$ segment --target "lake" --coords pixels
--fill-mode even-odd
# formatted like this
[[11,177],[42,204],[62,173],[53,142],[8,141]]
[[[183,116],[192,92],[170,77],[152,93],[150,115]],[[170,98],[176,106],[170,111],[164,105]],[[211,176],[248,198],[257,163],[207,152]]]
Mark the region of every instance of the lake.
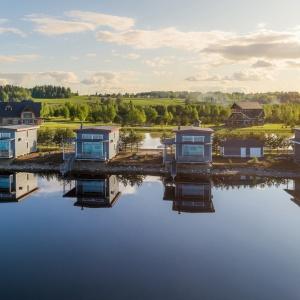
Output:
[[174,181],[167,178],[135,176],[100,176],[96,178],[71,178],[63,180],[51,175],[46,176],[24,173],[0,175],[0,220],[1,252],[0,299],[14,299],[159,299],[229,299],[273,299],[298,299],[300,294],[300,233],[300,181],[247,177],[211,178],[178,178]]

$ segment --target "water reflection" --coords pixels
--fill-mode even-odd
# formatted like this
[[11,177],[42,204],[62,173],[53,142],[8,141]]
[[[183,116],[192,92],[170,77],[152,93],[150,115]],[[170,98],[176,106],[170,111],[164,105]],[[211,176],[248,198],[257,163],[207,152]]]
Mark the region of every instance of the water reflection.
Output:
[[299,206],[300,206],[300,179],[295,179],[297,180],[293,180],[293,188],[291,189],[287,188],[285,191],[293,197],[291,200],[296,204]]
[[76,198],[76,203],[75,201],[74,206],[78,206],[82,208],[86,207],[93,208],[111,208],[117,201],[121,194],[119,190],[119,181],[117,176],[114,175],[110,176],[105,176],[101,178],[91,179],[83,179],[83,178],[65,181],[64,182],[64,197],[71,198]]
[[173,201],[173,205],[172,207],[173,211],[190,213],[214,213],[215,211],[212,200],[212,182],[208,179],[201,179],[195,180],[184,178],[186,179],[178,179],[175,181],[171,181],[165,180],[164,183],[165,189],[164,196],[163,200]]
[[0,175],[0,202],[18,202],[22,200],[38,189],[38,184],[37,177],[35,174],[20,172],[18,173],[9,173]]

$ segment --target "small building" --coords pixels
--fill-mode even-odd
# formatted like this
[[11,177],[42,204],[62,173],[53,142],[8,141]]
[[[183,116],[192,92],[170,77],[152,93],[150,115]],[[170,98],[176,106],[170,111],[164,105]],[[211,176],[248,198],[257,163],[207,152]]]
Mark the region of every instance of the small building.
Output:
[[221,154],[223,157],[240,158],[253,158],[255,157],[260,158],[264,156],[264,142],[256,138],[227,138],[221,142]]
[[18,202],[22,200],[29,195],[37,190],[38,188],[37,176],[35,174],[27,173],[19,172],[21,173],[14,173],[0,174],[0,202]]
[[214,213],[215,211],[212,200],[212,188],[210,180],[206,179],[193,180],[189,179],[179,179],[174,182],[172,181],[163,183],[165,184],[164,200],[171,201],[173,202],[172,210],[181,213],[181,212],[192,213]]
[[119,150],[119,127],[109,126],[100,126],[98,127],[84,127],[77,130],[76,133],[77,135],[75,143],[75,160],[94,160],[107,161],[113,158],[118,154]]
[[212,162],[212,147],[213,135],[214,131],[212,129],[208,128],[195,127],[191,126],[192,127],[178,127],[178,129],[174,130],[175,138],[167,139],[163,140],[164,148],[164,152],[163,157],[164,163],[175,161],[177,163],[202,163],[207,164]]
[[92,179],[76,179],[73,185],[75,185],[68,192],[64,192],[64,197],[71,198],[77,198],[74,206],[96,208],[108,208],[112,207],[117,201],[121,194],[119,190],[119,182],[117,176],[113,175],[111,176],[103,176],[102,178]]
[[42,109],[41,103],[34,102],[29,100],[25,100],[20,102],[0,102],[0,125],[6,126],[7,125],[18,125],[22,124],[33,125],[39,125],[44,121],[41,117],[41,107]]
[[256,102],[253,102],[243,101],[238,103],[234,103],[231,108],[232,112],[229,118],[226,123],[227,126],[234,127],[241,127],[259,125],[263,125],[264,123],[264,119],[265,115],[263,107],[260,103]]
[[38,126],[22,125],[14,125],[10,126],[0,126],[0,158],[15,158],[32,153],[37,151],[37,132]]
[[295,138],[293,139],[294,147],[294,155],[295,161],[300,162],[300,128],[296,129],[295,130]]

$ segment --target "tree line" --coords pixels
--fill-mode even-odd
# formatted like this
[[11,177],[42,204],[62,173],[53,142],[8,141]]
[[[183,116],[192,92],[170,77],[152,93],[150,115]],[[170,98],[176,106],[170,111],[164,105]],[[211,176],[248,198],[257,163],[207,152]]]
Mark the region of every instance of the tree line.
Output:
[[136,106],[131,102],[127,103],[110,99],[103,101],[100,100],[92,104],[75,104],[70,102],[60,105],[51,105],[43,104],[42,113],[43,118],[62,117],[66,119],[93,122],[116,123],[124,125],[173,125],[186,125],[193,124],[200,120],[204,123],[208,123],[212,122],[217,123],[221,123],[226,121],[230,114],[230,108],[222,105],[205,103],[197,104],[175,105],[163,106],[165,105]]
[[74,95],[79,95],[76,93],[72,93],[71,89],[66,87],[49,85],[40,86],[36,86],[31,89],[29,89],[12,85],[0,85],[0,101],[4,102],[11,101],[18,101],[27,100],[31,98],[48,99],[61,98],[61,99],[65,98],[69,98]]

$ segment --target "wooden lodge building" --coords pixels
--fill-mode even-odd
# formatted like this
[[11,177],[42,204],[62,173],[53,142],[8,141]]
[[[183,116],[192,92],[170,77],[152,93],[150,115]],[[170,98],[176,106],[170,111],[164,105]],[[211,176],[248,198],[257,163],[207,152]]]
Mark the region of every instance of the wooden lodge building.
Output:
[[256,102],[250,102],[242,101],[244,102],[234,103],[231,108],[232,112],[229,118],[226,123],[227,126],[232,127],[243,127],[248,126],[263,125],[264,123],[264,119],[265,115],[264,112],[263,107],[260,103]]

